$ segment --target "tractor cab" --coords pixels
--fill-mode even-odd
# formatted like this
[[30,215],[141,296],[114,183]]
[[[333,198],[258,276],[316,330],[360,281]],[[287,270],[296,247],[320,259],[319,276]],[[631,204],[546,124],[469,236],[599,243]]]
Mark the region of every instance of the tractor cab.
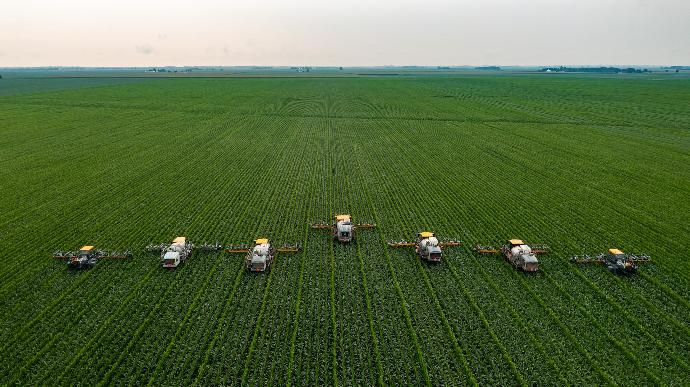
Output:
[[261,272],[266,270],[269,263],[271,250],[269,240],[265,238],[261,238],[256,240],[253,248],[250,253],[251,255],[248,261],[248,266],[249,270],[257,272]]
[[442,248],[449,247],[460,246],[460,242],[453,240],[447,240],[439,241],[433,232],[426,231],[418,232],[418,237],[416,242],[400,241],[401,242],[389,241],[387,242],[388,246],[393,248],[404,247],[414,247],[416,253],[420,259],[430,262],[440,262],[442,258]]
[[522,240],[518,239],[509,239],[507,242],[511,249],[518,246],[525,245],[525,244]]
[[177,267],[180,263],[180,253],[177,251],[166,251],[163,257],[163,262],[162,264],[164,268],[173,268]]
[[537,259],[530,246],[526,244],[521,240],[517,239],[511,239],[507,241],[507,249],[504,253],[509,260],[517,267],[527,272],[534,272],[538,271],[539,264]]
[[421,232],[417,235],[419,236],[417,244],[417,251],[421,258],[425,259],[432,262],[437,262],[441,261],[442,255],[442,251],[437,238],[435,237],[433,232]]
[[96,259],[96,255],[94,250],[94,246],[87,245],[81,247],[78,254],[69,258],[68,265],[72,268],[80,268],[94,264]]
[[534,272],[538,271],[539,265],[539,263],[535,255],[531,254],[532,255],[523,256],[522,267],[521,267],[523,271],[530,272]]
[[340,242],[350,242],[353,238],[353,225],[350,215],[336,215],[336,219],[335,236]]
[[94,253],[93,248],[95,247],[91,246],[84,246],[80,248],[79,253],[79,258],[87,259],[91,257]]
[[335,214],[335,222],[323,223],[314,223],[310,226],[315,229],[326,229],[330,230],[334,239],[340,242],[345,243],[351,242],[354,238],[355,231],[361,228],[366,229],[377,227],[372,223],[353,223],[350,214]]
[[624,252],[623,252],[619,249],[618,249],[613,248],[608,250],[609,255],[612,259],[621,260],[625,260],[626,257]]
[[636,266],[634,262],[628,258],[628,257],[625,253],[618,249],[612,249],[614,248],[608,250],[606,262],[607,267],[611,270],[621,273],[631,273],[636,270]]
[[440,248],[441,247],[436,246],[435,247],[431,247],[429,250],[428,260],[431,261],[437,262],[441,261],[442,256],[442,252]]
[[181,262],[183,253],[186,246],[186,237],[176,237],[173,241],[163,254],[162,261],[162,266],[165,268],[174,268],[178,267]]

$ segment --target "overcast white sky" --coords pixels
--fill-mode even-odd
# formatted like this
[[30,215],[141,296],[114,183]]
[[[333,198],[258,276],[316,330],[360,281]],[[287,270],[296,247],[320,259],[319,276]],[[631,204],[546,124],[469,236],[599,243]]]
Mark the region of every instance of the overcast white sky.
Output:
[[0,66],[80,65],[87,66],[236,65],[413,65],[650,64],[690,64],[690,0],[384,0],[292,0],[240,0],[165,0],[4,0],[0,9]]

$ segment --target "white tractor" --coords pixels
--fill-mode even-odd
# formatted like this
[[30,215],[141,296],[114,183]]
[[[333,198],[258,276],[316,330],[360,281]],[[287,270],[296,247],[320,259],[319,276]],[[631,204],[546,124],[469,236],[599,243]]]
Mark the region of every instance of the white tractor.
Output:
[[441,262],[442,252],[438,239],[430,232],[420,232],[419,235],[419,239],[416,245],[416,251],[420,258],[424,259],[430,262]]
[[166,249],[162,251],[161,255],[162,267],[167,268],[176,268],[190,256],[193,248],[190,243],[186,242],[186,237],[176,237]]
[[222,250],[222,245],[217,243],[213,244],[209,244],[195,245],[188,241],[186,237],[180,236],[173,239],[172,243],[168,244],[152,245],[147,245],[146,250],[152,252],[157,251],[161,251],[160,260],[163,268],[176,268],[190,257],[194,250],[213,251],[217,251]]
[[271,268],[277,253],[279,252],[294,253],[300,251],[301,247],[298,245],[291,245],[285,244],[278,248],[273,247],[270,240],[267,238],[259,238],[254,241],[254,245],[250,248],[243,244],[239,245],[231,245],[226,248],[226,252],[233,253],[246,253],[245,258],[245,266],[247,270],[254,272],[262,272],[269,271]]
[[360,228],[372,228],[376,225],[372,223],[360,223],[356,224],[352,222],[351,215],[346,214],[335,215],[335,223],[330,224],[326,223],[318,223],[312,224],[312,228],[319,229],[331,229],[333,233],[333,237],[340,242],[345,243],[351,242],[354,238],[355,231]]
[[254,246],[245,258],[245,263],[248,270],[255,272],[261,272],[269,270],[274,258],[276,250],[271,245],[268,239],[262,238],[256,240]]
[[341,242],[350,242],[353,238],[354,227],[349,216],[343,215],[336,216],[335,235],[334,235],[336,239]]
[[525,244],[520,240],[513,239],[509,241],[509,245],[505,245],[502,247],[502,251],[508,261],[512,263],[516,267],[527,272],[534,272],[538,271],[539,263],[536,256],[529,245]]
[[418,238],[416,242],[408,242],[404,241],[398,242],[389,241],[388,243],[389,247],[395,248],[400,247],[415,247],[416,252],[420,258],[429,262],[440,262],[442,257],[442,247],[460,246],[460,242],[452,240],[448,241],[439,241],[433,232],[424,231],[419,233],[418,234]]
[[548,247],[544,245],[529,245],[518,239],[511,239],[498,250],[490,246],[476,246],[475,250],[480,253],[501,253],[507,261],[511,263],[517,269],[527,272],[537,272],[539,268],[539,262],[536,255],[547,253]]

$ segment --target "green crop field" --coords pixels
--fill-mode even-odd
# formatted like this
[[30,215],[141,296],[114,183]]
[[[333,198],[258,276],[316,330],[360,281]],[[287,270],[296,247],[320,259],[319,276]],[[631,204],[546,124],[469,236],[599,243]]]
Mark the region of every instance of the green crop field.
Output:
[[[0,384],[299,385],[617,384],[624,385],[689,385],[690,376],[690,78],[658,75],[454,75],[322,78],[247,78],[74,81],[40,81],[0,80]],[[167,242],[181,234],[193,242],[246,243],[264,235],[277,243],[301,243],[300,254],[278,254],[272,271],[262,274],[246,272],[242,254],[198,251],[175,271],[162,269],[158,254],[143,251],[146,244]],[[474,244],[500,244],[510,236],[551,246],[537,273],[520,273],[498,255],[477,255]],[[578,266],[568,261],[571,254],[597,254],[611,247],[652,256],[653,262],[641,265],[636,275],[618,276],[599,265]],[[101,260],[90,270],[68,271],[65,262],[50,259],[54,250],[75,250],[84,244],[134,252],[132,260]],[[413,240],[424,229],[463,245],[445,249],[441,264],[421,262],[412,249],[388,249],[387,240]],[[310,229],[309,223],[331,220],[335,213],[351,213],[355,221],[376,222],[376,229],[359,230],[352,244],[335,244],[326,231]]]

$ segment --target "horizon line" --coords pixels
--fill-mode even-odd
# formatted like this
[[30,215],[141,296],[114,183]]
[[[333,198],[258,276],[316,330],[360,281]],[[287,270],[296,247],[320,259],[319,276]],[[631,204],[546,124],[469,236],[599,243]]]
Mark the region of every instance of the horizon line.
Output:
[[55,65],[25,66],[0,66],[0,69],[53,69],[57,68],[76,69],[136,69],[159,68],[191,68],[195,67],[202,68],[274,68],[279,69],[283,68],[287,69],[298,68],[400,68],[464,68],[487,67],[554,67],[558,66],[569,67],[575,66],[580,67],[634,66],[645,67],[690,67],[690,65],[676,64],[635,64],[613,63],[591,64],[561,64],[491,64],[469,65],[447,65],[443,64],[433,65],[397,64],[379,65],[348,65],[344,66],[334,65],[308,65],[304,64],[290,65],[266,65],[262,64],[246,65],[144,65],[118,66]]

